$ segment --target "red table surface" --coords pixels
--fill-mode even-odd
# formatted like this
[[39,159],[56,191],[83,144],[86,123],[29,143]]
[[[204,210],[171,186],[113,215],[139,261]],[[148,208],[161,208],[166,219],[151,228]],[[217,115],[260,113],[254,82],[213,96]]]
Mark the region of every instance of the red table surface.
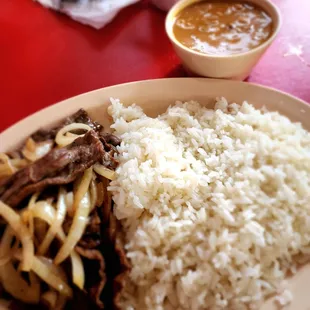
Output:
[[[0,17],[0,93],[1,98],[0,131],[33,112],[59,101],[88,91],[107,86],[137,80],[185,76],[180,61],[175,54],[164,30],[165,13],[155,8],[147,1],[143,1],[122,10],[111,23],[99,31],[80,24],[63,15],[45,8],[31,0],[1,0]],[[285,91],[310,102],[310,0],[273,0],[281,9],[284,23],[279,36],[252,72],[249,81],[266,85]]]

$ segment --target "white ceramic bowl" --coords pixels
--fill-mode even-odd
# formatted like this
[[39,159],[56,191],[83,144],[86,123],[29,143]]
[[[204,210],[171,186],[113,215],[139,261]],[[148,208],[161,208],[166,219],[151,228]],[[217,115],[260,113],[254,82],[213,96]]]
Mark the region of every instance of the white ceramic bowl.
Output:
[[273,33],[267,41],[255,48],[249,51],[242,53],[230,55],[209,55],[195,51],[181,44],[175,37],[173,31],[173,27],[177,14],[186,7],[196,2],[205,1],[207,0],[181,0],[174,5],[167,14],[166,21],[166,32],[169,38],[172,43],[177,54],[181,59],[185,68],[190,72],[200,76],[216,78],[221,78],[239,80],[244,80],[250,73],[253,68],[266,50],[274,40],[281,27],[281,16],[279,10],[273,3],[268,0],[247,0],[247,1],[263,8],[271,17],[273,21]]

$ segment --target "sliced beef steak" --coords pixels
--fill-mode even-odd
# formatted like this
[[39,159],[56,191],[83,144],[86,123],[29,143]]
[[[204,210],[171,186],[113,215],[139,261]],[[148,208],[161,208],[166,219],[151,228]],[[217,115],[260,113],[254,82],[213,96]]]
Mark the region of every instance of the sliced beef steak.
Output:
[[95,131],[91,130],[82,137],[77,138],[73,143],[65,147],[52,149],[48,154],[26,167],[18,171],[9,178],[2,185],[5,189],[0,198],[4,202],[12,207],[16,207],[21,201],[29,195],[35,192],[40,191],[50,185],[56,185],[67,184],[73,181],[85,170],[104,158],[107,164],[115,165],[115,159],[107,154],[99,137]]
[[31,136],[32,139],[37,142],[45,141],[50,139],[54,139],[58,131],[63,127],[69,124],[74,123],[82,123],[88,125],[93,130],[98,133],[100,133],[103,128],[100,124],[92,120],[91,119],[88,114],[84,109],[80,109],[79,111],[68,117],[61,123],[57,126],[51,129],[40,129],[33,134]]

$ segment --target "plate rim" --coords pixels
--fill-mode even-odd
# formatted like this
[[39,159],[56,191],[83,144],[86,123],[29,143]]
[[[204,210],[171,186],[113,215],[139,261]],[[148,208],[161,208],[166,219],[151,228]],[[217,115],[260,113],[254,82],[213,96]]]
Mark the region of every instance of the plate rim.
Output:
[[96,89],[83,93],[70,97],[47,106],[36,111],[21,119],[5,129],[0,133],[0,139],[6,136],[10,135],[10,132],[15,130],[15,128],[35,117],[43,112],[47,112],[61,106],[65,104],[69,104],[70,101],[94,93],[98,93],[104,90],[115,88],[120,88],[126,86],[141,84],[141,85],[149,83],[160,83],[160,82],[164,83],[168,82],[172,83],[176,81],[196,80],[196,81],[207,84],[217,83],[225,85],[226,84],[241,84],[247,87],[259,88],[267,91],[280,94],[282,96],[294,101],[297,101],[307,109],[310,109],[310,104],[304,100],[286,92],[273,87],[267,86],[261,84],[243,81],[230,80],[198,77],[199,78],[191,77],[178,77],[174,78],[164,78],[141,80],[128,82],[109,86]]

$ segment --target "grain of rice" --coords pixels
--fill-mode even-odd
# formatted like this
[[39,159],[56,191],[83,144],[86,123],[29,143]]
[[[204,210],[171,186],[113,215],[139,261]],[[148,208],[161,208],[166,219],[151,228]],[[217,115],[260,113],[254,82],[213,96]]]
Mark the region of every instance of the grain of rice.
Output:
[[157,118],[150,118],[137,106],[124,107],[118,100],[113,100],[109,111],[114,121],[113,128],[123,141],[118,148],[120,164],[110,188],[115,202],[115,215],[120,219],[125,232],[127,256],[133,265],[127,280],[128,285],[122,295],[122,309],[150,310],[171,309],[229,309],[233,310],[258,309],[262,301],[272,294],[279,294],[276,299],[280,305],[287,305],[293,299],[289,290],[278,291],[288,271],[296,271],[299,262],[306,262],[310,252],[310,134],[299,125],[276,112],[257,109],[245,102],[241,105],[230,104],[223,98],[219,98],[213,109],[207,109],[194,102],[178,102]]

